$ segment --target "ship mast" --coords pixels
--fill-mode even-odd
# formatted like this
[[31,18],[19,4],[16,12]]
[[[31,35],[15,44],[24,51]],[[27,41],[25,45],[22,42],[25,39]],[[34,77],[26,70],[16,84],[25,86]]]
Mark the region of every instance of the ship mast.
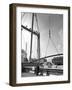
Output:
[[31,31],[32,29],[31,35],[31,39],[30,50],[30,60],[31,62],[32,50],[32,46],[33,36],[33,32],[32,34],[33,30],[34,20],[34,12],[32,15],[32,22]]
[[[33,32],[34,24],[34,18],[35,14],[33,12],[32,17],[32,23],[31,30],[32,30],[31,34],[31,38],[30,51],[30,58],[29,59],[31,63],[32,56],[31,58],[32,54],[32,46],[33,38],[33,34],[34,30]],[[41,58],[40,57],[40,33],[36,31],[37,33],[37,59]],[[36,17],[36,19],[37,19],[37,18]]]

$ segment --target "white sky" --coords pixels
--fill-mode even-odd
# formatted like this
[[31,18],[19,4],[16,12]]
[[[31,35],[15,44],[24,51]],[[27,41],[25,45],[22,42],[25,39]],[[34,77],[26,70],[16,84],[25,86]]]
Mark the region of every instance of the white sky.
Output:
[[[62,53],[63,51],[63,15],[59,14],[61,15],[57,14],[39,14],[38,12],[37,16],[38,20],[38,24],[40,33],[40,51],[41,57],[44,57],[45,55],[48,56],[53,54]],[[22,32],[22,49],[24,49],[25,51],[26,45],[27,42],[27,55],[29,56],[27,56],[29,59],[30,47],[30,41],[31,37],[30,33],[24,30]],[[29,28],[31,28],[32,18],[32,14],[30,13],[22,13],[22,25],[27,26]],[[37,57],[37,42],[36,37],[34,37],[33,42],[32,53],[32,57],[35,58]],[[34,19],[35,23],[34,21],[34,30],[38,30],[37,29],[36,19]],[[51,41],[49,38],[49,30],[50,28],[51,36]],[[58,51],[58,53],[56,50],[54,46],[55,45]],[[52,42],[53,40],[53,44]]]

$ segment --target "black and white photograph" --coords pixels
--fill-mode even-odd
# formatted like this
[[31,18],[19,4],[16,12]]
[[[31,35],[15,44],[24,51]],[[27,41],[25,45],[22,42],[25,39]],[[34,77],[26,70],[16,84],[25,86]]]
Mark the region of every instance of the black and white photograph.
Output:
[[29,13],[21,12],[21,75],[22,77],[26,77],[43,76],[48,76],[55,75],[53,76],[59,75],[57,76],[62,75],[63,75],[63,15],[61,14],[47,14],[39,13],[41,14],[37,13]]
[[55,6],[42,5],[18,4],[11,4],[10,11],[10,33],[11,37],[10,48],[11,49],[10,56],[10,84],[13,85],[37,85],[62,83],[66,83],[70,82],[70,9],[69,7]]

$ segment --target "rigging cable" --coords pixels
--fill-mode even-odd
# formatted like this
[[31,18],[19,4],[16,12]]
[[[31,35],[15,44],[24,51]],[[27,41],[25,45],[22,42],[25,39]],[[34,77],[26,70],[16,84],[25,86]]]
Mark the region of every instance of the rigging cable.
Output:
[[45,57],[46,56],[48,47],[49,39],[48,40],[47,45],[45,53]]
[[47,44],[45,55],[46,57],[48,46],[49,40],[51,40],[52,44],[58,54],[58,50],[51,37],[51,34],[49,29],[49,38]]
[[37,26],[38,32],[40,32],[38,22],[38,18],[36,13],[35,15]]
[[58,49],[57,49],[55,44],[54,43],[52,39],[51,38],[51,42],[52,42],[55,49],[58,54]]
[[[54,43],[51,36],[51,31],[50,30],[51,24],[50,15],[49,18],[49,37],[48,42],[49,42],[50,39],[52,43],[57,53],[58,53],[58,51],[55,44]],[[47,46],[45,55],[46,57],[48,47],[48,43],[47,42]]]
[[38,18],[37,14],[35,12],[35,17],[37,26],[37,30],[39,34],[39,37],[38,42],[39,40],[38,44],[39,42],[38,46],[39,48],[36,50],[39,51],[39,59],[41,54],[40,51],[41,53],[40,49],[40,31],[39,27]]

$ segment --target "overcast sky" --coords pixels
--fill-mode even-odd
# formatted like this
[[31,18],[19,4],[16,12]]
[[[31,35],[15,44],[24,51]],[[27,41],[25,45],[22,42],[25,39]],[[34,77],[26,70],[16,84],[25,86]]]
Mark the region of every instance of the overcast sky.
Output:
[[[57,14],[38,14],[40,13],[36,14],[37,16],[39,29],[40,35],[40,51],[41,57],[46,56],[52,55],[53,54],[62,53],[63,51],[63,15]],[[30,33],[26,31],[22,31],[22,47],[25,51],[26,45],[27,42],[27,50],[28,56],[29,58],[30,48],[29,50],[30,46],[31,33],[30,35]],[[32,14],[30,13],[22,13],[22,25],[27,26],[29,28],[31,28],[32,18]],[[35,59],[37,55],[36,56],[37,52],[37,40],[36,38],[38,37],[34,36],[33,42],[33,46],[32,50],[33,48],[32,52],[33,52],[32,54]],[[38,30],[37,27],[36,18],[34,18],[34,30]],[[51,38],[49,38],[49,29],[50,31]]]

